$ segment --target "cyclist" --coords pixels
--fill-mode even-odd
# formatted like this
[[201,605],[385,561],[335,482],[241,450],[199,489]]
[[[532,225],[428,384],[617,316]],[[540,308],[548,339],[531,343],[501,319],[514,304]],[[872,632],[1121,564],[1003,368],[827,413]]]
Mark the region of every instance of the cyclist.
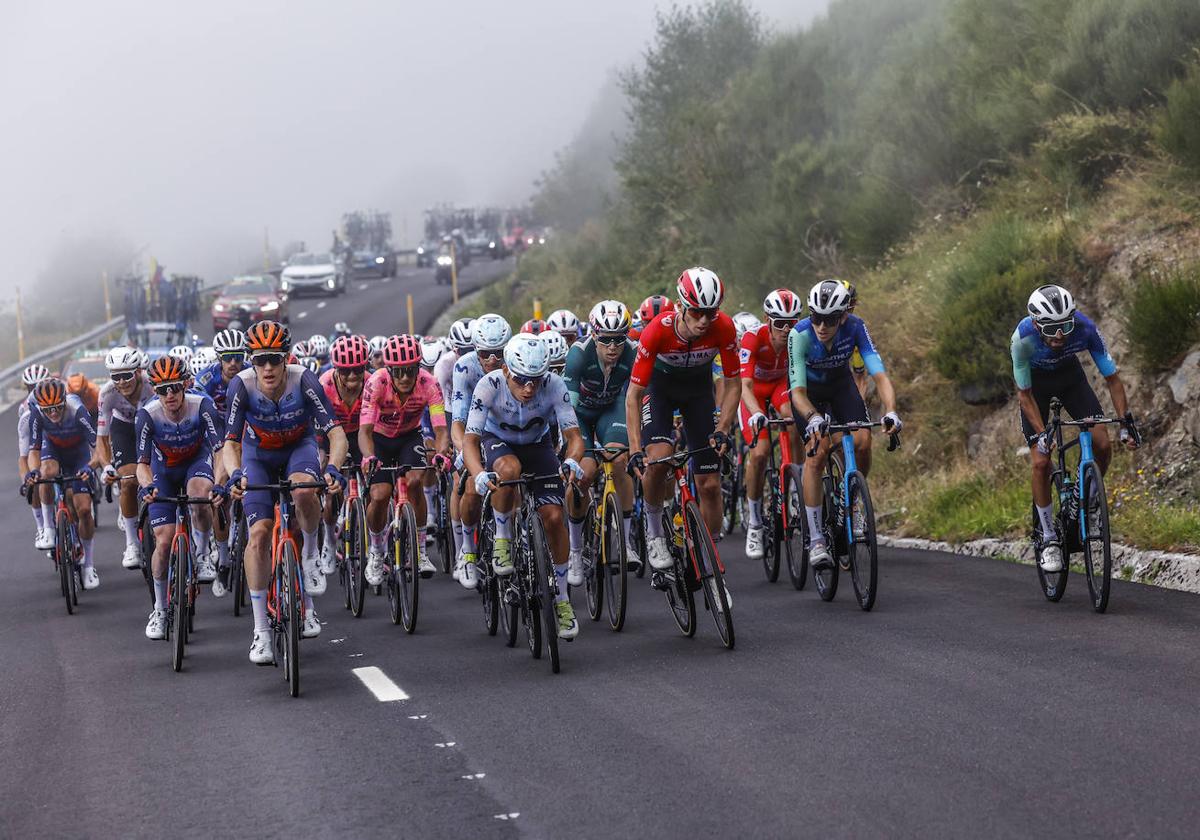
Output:
[[332,352],[332,347],[338,338],[343,337],[348,337],[353,334],[347,323],[343,321],[335,322],[332,332],[327,340]]
[[[448,348],[441,356],[434,367],[433,374],[441,390],[448,410],[452,413],[453,382],[454,368],[460,358],[473,351],[471,331],[472,318],[464,318],[456,321],[451,325],[446,341]],[[457,482],[453,484],[450,498],[444,502],[449,505],[449,518],[451,525],[454,555],[457,560],[460,554],[462,543],[462,527],[457,490]],[[460,569],[456,561],[453,570],[455,579],[458,579]]]
[[96,428],[97,441],[92,466],[101,470],[101,478],[107,485],[117,482],[120,477],[126,478],[120,484],[118,502],[125,539],[122,566],[127,569],[138,569],[143,561],[137,529],[138,504],[136,482],[130,479],[135,475],[138,457],[134,424],[137,411],[154,397],[154,391],[143,370],[145,356],[139,349],[119,345],[108,352],[105,362],[110,378],[100,391],[98,416]]
[[[319,380],[338,424],[346,437],[350,463],[361,464],[362,456],[358,441],[358,433],[369,354],[368,342],[361,336],[351,335],[337,338],[330,348],[331,369],[320,375]],[[325,575],[332,574],[335,569],[335,548],[338,540],[335,528],[338,510],[336,505],[325,504],[323,516],[324,538],[320,555],[320,570]],[[323,455],[328,459],[329,441],[326,435],[319,435],[319,442]]]
[[526,321],[520,329],[520,333],[525,334],[537,335],[549,328],[547,327],[546,322],[538,318],[534,318]]
[[[50,371],[43,365],[34,363],[26,367],[22,374],[22,382],[26,390],[26,398],[18,404],[18,474],[22,482],[29,471],[29,454],[31,443],[31,410],[34,404],[33,390],[38,384],[50,378]],[[36,526],[35,541],[35,549],[44,550],[52,548],[54,543],[53,531],[44,519],[41,504],[30,496],[29,503]]]
[[[455,462],[456,469],[462,469],[465,464],[465,431],[472,395],[477,384],[485,374],[493,372],[502,366],[504,349],[512,334],[508,322],[497,314],[489,313],[473,320],[471,330],[472,340],[475,350],[460,357],[454,368],[452,399],[451,437],[459,459]],[[476,566],[476,533],[481,511],[481,498],[471,481],[466,482],[460,499],[456,480],[454,494],[458,504],[462,525],[462,549],[457,577],[464,588],[475,589],[478,581]]]
[[[746,330],[740,342],[742,400],[740,407],[741,428],[747,446],[756,438],[761,443],[766,440],[765,428],[767,407],[773,407],[780,418],[792,417],[788,383],[788,337],[798,321],[803,309],[802,298],[789,290],[780,288],[773,291],[765,298],[763,308],[769,322],[755,330]],[[768,449],[764,444],[747,450],[745,489],[749,519],[746,538],[746,555],[752,559],[761,559],[764,554],[762,514],[762,497]],[[802,463],[803,455],[799,435],[792,435],[790,457],[794,463]]]
[[[327,490],[338,493],[344,481],[336,465],[344,463],[347,450],[346,437],[333,418],[332,410],[316,375],[300,366],[286,364],[290,336],[287,327],[266,319],[250,326],[245,337],[252,367],[238,374],[229,385],[226,442],[222,449],[231,495],[242,500],[249,531],[245,555],[245,570],[254,618],[254,630],[249,656],[255,664],[273,664],[265,591],[271,576],[271,533],[274,521],[272,492],[244,490],[245,485],[275,482],[281,474],[293,482],[321,481],[316,433],[327,434],[330,445],[330,463],[324,468]],[[320,501],[313,489],[305,488],[294,491],[295,514],[303,536],[303,560],[306,616],[302,633],[305,638],[318,636],[321,628],[310,598],[325,591],[325,581],[317,562]]]
[[[68,503],[74,507],[78,532],[83,549],[83,587],[90,590],[99,587],[99,576],[95,570],[93,553],[95,526],[91,488],[95,473],[90,465],[96,441],[96,434],[85,406],[76,395],[68,394],[62,380],[47,378],[35,387],[30,419],[31,441],[26,482],[70,474],[76,477],[66,488],[70,496]],[[54,493],[51,485],[41,485],[39,489],[44,523],[51,534],[55,520]]]
[[655,294],[649,296],[642,301],[636,313],[637,319],[640,323],[636,329],[631,329],[630,336],[631,341],[637,342],[643,329],[661,313],[674,311],[674,304],[668,296]]
[[[746,333],[759,330],[764,324],[753,313],[742,311],[731,316],[734,324],[737,346],[740,348],[743,337]],[[713,367],[712,374],[716,404],[719,406],[723,403],[726,383],[735,388],[741,395],[740,382],[735,382],[725,377],[721,359],[718,355],[713,361]],[[741,368],[739,363],[739,377]]]
[[[225,493],[223,486],[214,494],[213,456],[223,443],[216,408],[206,395],[185,392],[187,373],[179,359],[164,355],[150,365],[149,380],[157,397],[138,409],[134,422],[137,445],[137,477],[139,498],[149,505],[148,520],[154,531],[155,545],[151,565],[155,602],[145,629],[147,639],[164,639],[166,622],[166,588],[170,551],[176,516],[176,505],[156,498],[183,495],[214,498]],[[192,536],[200,563],[206,563],[212,534],[213,510],[207,506],[197,506],[192,513]]]
[[[1125,418],[1118,435],[1121,443],[1131,449],[1137,447],[1137,437],[1123,382],[1105,342],[1094,322],[1077,310],[1072,294],[1058,285],[1044,285],[1033,291],[1027,302],[1028,315],[1019,323],[1012,336],[1011,351],[1014,378],[1018,389],[1021,427],[1030,448],[1033,498],[1043,533],[1043,545],[1039,562],[1045,572],[1059,572],[1062,568],[1062,547],[1055,527],[1050,491],[1050,448],[1052,441],[1046,428],[1050,400],[1057,396],[1072,419],[1103,415],[1103,411],[1076,355],[1087,350],[1106,383],[1117,415]],[[1091,429],[1095,458],[1103,476],[1111,460],[1112,448],[1106,426],[1100,425]]]
[[174,346],[168,351],[167,355],[179,359],[185,366],[185,370],[187,370],[191,359],[194,354],[193,348],[187,345],[180,344]]
[[549,361],[549,371],[561,375],[564,371],[570,347],[566,339],[557,331],[550,329],[539,334],[537,338],[545,344]]
[[[629,447],[625,411],[625,397],[636,354],[636,346],[628,340],[632,317],[624,304],[615,300],[604,300],[595,305],[589,316],[591,335],[573,345],[568,355],[564,378],[578,422],[585,449],[596,447],[613,448]],[[583,583],[582,567],[583,527],[590,498],[585,496],[578,504],[572,494],[567,497],[568,526],[570,546],[568,582],[575,587]],[[642,562],[635,552],[632,532],[633,483],[626,470],[628,452],[614,460],[614,477],[621,506],[627,550],[627,565],[636,572]],[[599,465],[597,459],[586,455],[580,463],[585,473],[578,483],[583,493],[588,494]]]
[[565,309],[559,309],[551,313],[546,320],[548,330],[556,332],[564,338],[569,348],[580,338],[580,322],[574,313]]
[[[496,576],[510,576],[515,569],[510,554],[513,514],[518,501],[511,487],[499,487],[495,482],[518,479],[523,473],[555,476],[537,483],[534,501],[547,538],[558,586],[555,607],[560,639],[575,639],[580,629],[568,597],[568,539],[563,520],[563,484],[559,474],[566,474],[575,482],[584,474],[579,462],[585,447],[565,383],[559,375],[550,372],[546,345],[531,335],[518,335],[506,343],[503,369],[486,374],[475,387],[466,428],[464,456],[476,490],[481,497],[490,490],[496,530],[491,563]],[[556,423],[566,442],[567,457],[560,463],[549,433],[551,424]]]
[[[426,462],[424,439],[420,426],[422,417],[428,409],[434,433],[434,446],[440,456],[448,457],[449,449],[442,393],[432,374],[422,369],[420,343],[413,335],[392,336],[384,349],[384,369],[373,373],[364,387],[362,409],[358,434],[363,473],[369,479],[370,495],[366,514],[370,545],[365,577],[372,586],[382,583],[388,531],[388,510],[397,476],[391,472],[379,471],[378,467],[423,466]],[[422,490],[424,470],[407,473],[403,478],[417,523],[427,523],[426,498]],[[418,571],[422,577],[430,577],[436,569],[425,553],[426,524],[420,524],[417,535]]]
[[642,332],[626,398],[626,419],[631,450],[629,466],[642,480],[646,505],[647,546],[651,567],[665,571],[673,565],[663,528],[662,507],[670,489],[668,464],[644,467],[644,462],[669,456],[674,449],[674,411],[680,410],[687,445],[692,448],[710,447],[693,456],[692,463],[701,510],[712,536],[719,534],[722,522],[722,502],[720,484],[720,455],[729,447],[729,435],[740,397],[740,389],[732,386],[725,389],[718,419],[714,425],[715,398],[711,378],[713,359],[720,355],[725,379],[740,379],[735,327],[730,317],[720,310],[725,288],[716,274],[704,267],[686,269],[677,280],[679,312],[665,311],[648,324]]
[[68,393],[78,396],[85,407],[94,423],[97,419],[100,389],[81,372],[77,372],[68,376],[65,383]]
[[[808,297],[809,317],[798,322],[788,336],[789,380],[797,430],[808,440],[820,438],[815,454],[806,459],[803,472],[803,494],[809,526],[810,565],[816,570],[825,570],[833,564],[832,556],[824,540],[822,526],[822,477],[833,441],[824,432],[829,423],[870,422],[869,412],[850,371],[850,360],[854,350],[859,350],[884,407],[883,423],[885,431],[896,434],[903,426],[897,413],[894,389],[862,319],[849,313],[850,295],[845,285],[839,280],[824,280],[813,286]],[[858,466],[865,476],[869,471],[871,460],[871,437],[868,429],[854,433],[854,444]],[[853,526],[857,535],[863,526],[856,522]]]
[[307,352],[305,356],[315,359],[317,364],[315,373],[320,374],[330,369],[329,358],[330,342],[324,335],[316,334],[309,338],[307,342]]
[[369,365],[372,372],[382,367],[382,356],[383,348],[387,340],[387,336],[377,335],[368,340],[368,345],[370,350],[369,361]]

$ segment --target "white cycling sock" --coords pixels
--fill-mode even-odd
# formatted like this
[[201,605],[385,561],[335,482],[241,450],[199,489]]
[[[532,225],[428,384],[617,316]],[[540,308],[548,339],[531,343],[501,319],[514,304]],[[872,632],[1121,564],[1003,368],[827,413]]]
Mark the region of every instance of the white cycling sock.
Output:
[[264,632],[269,630],[269,623],[267,611],[266,596],[267,589],[257,590],[249,589],[250,600],[253,612],[255,632]]
[[1044,538],[1048,539],[1057,537],[1055,527],[1053,509],[1051,504],[1044,506],[1036,506]]
[[512,539],[511,526],[511,521],[512,513],[501,513],[497,511],[494,516],[496,527],[495,535],[497,539]]
[[36,524],[39,530],[43,529],[43,515],[40,506],[31,506],[30,509]]
[[209,548],[211,541],[212,531],[203,531],[194,528],[193,532],[198,554],[202,557],[206,557],[209,552]]
[[580,551],[583,547],[583,520],[576,520],[568,515],[569,546],[571,551]]
[[157,610],[165,610],[166,606],[166,579],[162,580],[155,578],[153,582],[155,600],[154,607]]
[[83,550],[83,564],[84,568],[92,568],[94,564],[93,550],[94,548],[94,538],[81,539]]
[[41,506],[43,521],[43,529],[49,529],[54,527],[55,522],[54,507],[50,504],[42,504]]
[[370,547],[375,550],[382,553],[384,549],[384,542],[387,529],[385,525],[384,529],[378,532],[368,527]]
[[434,525],[434,514],[437,496],[437,486],[423,488],[427,507],[427,512],[426,523],[428,527]]
[[218,561],[219,567],[224,568],[229,567],[231,563],[229,542],[227,537],[226,539],[217,541]]
[[138,545],[139,542],[137,530],[137,522],[136,518],[127,518],[122,515],[122,525],[124,529],[127,546]]
[[326,521],[327,522],[323,522],[325,542],[326,545],[332,546],[336,545],[337,540],[335,523]]
[[309,559],[317,556],[319,552],[318,538],[318,533],[316,529],[302,532],[303,544],[302,550],[304,559]]
[[568,568],[569,564],[555,565],[554,571],[557,587],[556,602],[562,602],[569,601],[569,589],[567,581]]
[[654,506],[647,502],[645,506],[647,532],[650,539],[654,539],[664,537],[662,515],[662,506]]
[[622,512],[622,521],[627,548],[628,550],[632,551],[634,546],[633,525],[632,511]]
[[312,598],[306,591],[303,597],[304,608],[306,612],[306,616],[310,616],[314,614],[314,603]]
[[824,534],[822,526],[822,506],[809,506],[805,506],[808,521],[809,531],[809,546],[811,547],[818,543],[824,543]]
[[454,551],[456,555],[460,551],[463,541],[463,526],[461,520],[452,520],[451,522],[454,545]]
[[473,525],[469,526],[464,523],[462,526],[462,535],[464,543],[464,552],[474,554],[477,548],[477,533],[478,525]]
[[761,497],[757,500],[747,499],[747,503],[749,516],[749,527],[762,527],[761,511],[762,509],[762,502]]

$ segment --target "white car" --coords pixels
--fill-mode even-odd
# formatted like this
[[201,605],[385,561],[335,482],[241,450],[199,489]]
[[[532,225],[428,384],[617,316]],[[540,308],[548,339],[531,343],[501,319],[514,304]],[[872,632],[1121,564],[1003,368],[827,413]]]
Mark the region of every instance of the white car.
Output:
[[334,296],[345,293],[347,286],[346,270],[342,262],[330,253],[299,253],[291,257],[282,272],[280,286],[281,290],[289,296],[297,296],[302,293],[314,293]]

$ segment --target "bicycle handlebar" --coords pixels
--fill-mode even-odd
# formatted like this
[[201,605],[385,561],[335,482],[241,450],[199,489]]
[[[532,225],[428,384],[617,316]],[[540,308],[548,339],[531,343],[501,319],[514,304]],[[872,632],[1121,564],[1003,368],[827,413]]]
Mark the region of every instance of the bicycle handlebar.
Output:
[[298,489],[323,489],[327,486],[325,482],[293,482],[285,480],[280,482],[252,485],[245,485],[242,489],[245,491],[268,490],[273,491],[290,491]]
[[614,461],[618,458],[628,453],[630,447],[626,446],[613,447],[615,448],[604,447],[589,449],[585,450],[585,457],[590,457],[596,460],[602,461],[610,463]]

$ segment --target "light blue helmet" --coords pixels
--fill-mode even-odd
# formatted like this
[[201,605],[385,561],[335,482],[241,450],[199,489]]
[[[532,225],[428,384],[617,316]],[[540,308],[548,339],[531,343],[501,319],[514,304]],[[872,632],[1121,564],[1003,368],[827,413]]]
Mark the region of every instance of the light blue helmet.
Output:
[[492,313],[488,313],[473,320],[471,326],[472,342],[476,349],[494,350],[506,347],[512,335],[511,327],[502,316]]
[[549,346],[537,336],[522,333],[508,341],[504,351],[504,361],[510,372],[516,375],[530,377],[542,376],[548,371],[550,364]]
[[546,345],[550,365],[565,364],[570,347],[565,338],[557,331],[550,329],[539,334],[537,338]]

